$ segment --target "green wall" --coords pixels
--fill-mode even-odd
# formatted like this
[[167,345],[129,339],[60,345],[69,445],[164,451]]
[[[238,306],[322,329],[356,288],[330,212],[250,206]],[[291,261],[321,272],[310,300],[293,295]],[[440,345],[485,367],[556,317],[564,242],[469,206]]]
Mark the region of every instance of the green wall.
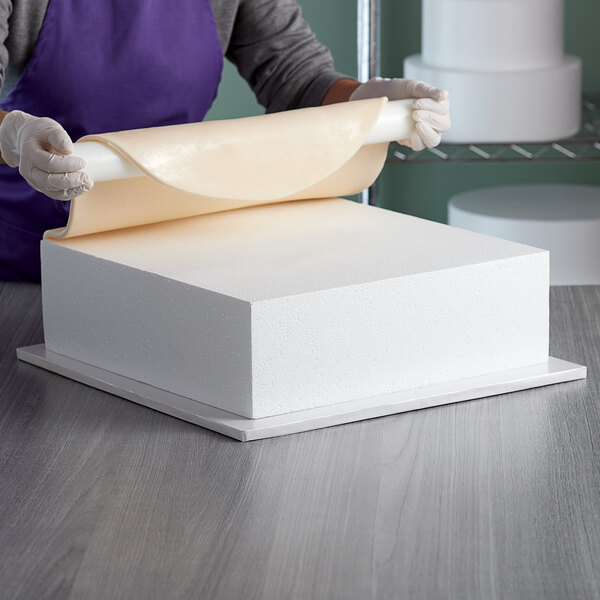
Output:
[[[380,178],[380,204],[387,208],[439,221],[445,221],[447,200],[454,194],[479,187],[523,183],[587,183],[600,185],[600,164],[594,163],[528,164],[524,163],[502,164],[449,164],[438,163],[429,165],[407,164],[387,164]],[[300,0],[304,16],[313,28],[319,39],[331,49],[338,70],[352,76],[356,76],[356,3],[352,0]],[[420,0],[382,0],[382,75],[390,77],[402,75],[402,58],[420,51]],[[583,88],[588,91],[600,91],[600,57],[597,26],[600,21],[600,0],[566,0],[565,31],[566,52],[583,58]],[[234,67],[226,65],[218,99],[208,115],[209,119],[228,118],[260,114],[264,111],[256,102],[246,83],[238,76]]]
[[[352,0],[300,0],[303,16],[310,24],[318,39],[331,50],[337,70],[352,77],[356,77],[356,3]],[[207,119],[223,119],[264,114],[264,109],[256,101],[248,85],[238,74],[234,66],[226,61],[217,99],[208,114]]]

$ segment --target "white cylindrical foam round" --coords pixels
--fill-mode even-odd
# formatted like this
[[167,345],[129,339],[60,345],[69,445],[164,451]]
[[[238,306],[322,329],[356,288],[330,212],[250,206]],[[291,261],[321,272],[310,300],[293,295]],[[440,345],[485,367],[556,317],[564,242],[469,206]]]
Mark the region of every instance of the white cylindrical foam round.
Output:
[[479,143],[544,142],[571,136],[579,130],[581,114],[581,61],[578,57],[566,56],[556,65],[550,68],[512,71],[470,71],[435,67],[425,62],[420,55],[411,55],[404,60],[404,73],[407,78],[423,80],[431,84],[449,91],[451,106],[452,128],[442,136],[445,143]]
[[533,69],[548,67],[561,61],[564,53],[563,43],[564,0],[423,0],[422,35],[422,53],[424,62],[432,66],[459,69],[492,71]]
[[550,251],[550,279],[552,285],[571,285],[600,284],[600,186],[535,184],[516,186],[502,186],[470,191],[454,196],[448,204],[448,225],[500,238],[545,249]]

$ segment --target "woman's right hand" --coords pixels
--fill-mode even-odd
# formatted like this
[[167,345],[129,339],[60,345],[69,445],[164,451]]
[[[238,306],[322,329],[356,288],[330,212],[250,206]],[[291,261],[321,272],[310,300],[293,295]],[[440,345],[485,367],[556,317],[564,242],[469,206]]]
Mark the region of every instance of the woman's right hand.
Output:
[[58,122],[46,117],[36,117],[21,111],[15,110],[6,114],[0,125],[0,153],[7,164],[12,167],[18,167],[20,173],[33,188],[53,199],[67,201],[88,191],[93,187],[93,182],[85,170],[85,160],[79,157],[69,156],[73,150],[73,143],[66,131]]

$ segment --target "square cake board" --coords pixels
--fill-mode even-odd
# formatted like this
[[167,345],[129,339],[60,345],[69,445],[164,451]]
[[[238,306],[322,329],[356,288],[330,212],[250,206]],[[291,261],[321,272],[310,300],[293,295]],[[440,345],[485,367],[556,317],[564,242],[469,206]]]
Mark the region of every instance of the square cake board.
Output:
[[242,441],[249,441],[296,433],[414,410],[502,394],[516,391],[585,378],[587,373],[587,367],[552,357],[545,363],[429,386],[353,400],[345,402],[273,416],[254,419],[246,418],[114,373],[59,354],[46,349],[45,343],[17,349],[17,358],[23,361],[150,408]]

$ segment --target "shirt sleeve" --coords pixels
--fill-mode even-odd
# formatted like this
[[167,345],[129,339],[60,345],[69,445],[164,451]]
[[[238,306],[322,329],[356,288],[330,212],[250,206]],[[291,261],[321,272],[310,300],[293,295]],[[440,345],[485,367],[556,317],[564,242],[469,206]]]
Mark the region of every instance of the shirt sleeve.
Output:
[[236,15],[226,55],[237,67],[240,73],[252,88],[259,102],[270,112],[319,105],[331,84],[344,76],[335,70],[331,54],[327,48],[317,41],[314,34],[301,15],[301,9],[295,0],[241,0]]
[[12,2],[9,0],[0,0],[0,91],[2,90],[6,76],[9,56],[6,44],[9,29],[8,22],[12,9]]

